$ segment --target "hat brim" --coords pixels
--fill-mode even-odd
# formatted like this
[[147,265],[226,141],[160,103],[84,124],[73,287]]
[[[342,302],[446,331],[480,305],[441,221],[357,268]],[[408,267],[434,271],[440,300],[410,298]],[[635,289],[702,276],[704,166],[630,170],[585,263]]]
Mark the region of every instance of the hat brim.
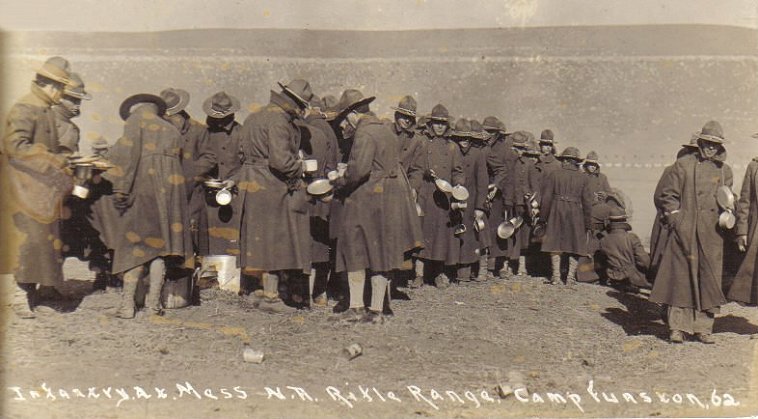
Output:
[[592,164],[599,165],[599,161],[595,160],[589,160],[585,159],[583,162],[583,164]]
[[86,91],[78,92],[64,90],[64,96],[68,96],[76,98],[82,100],[91,100],[92,96],[88,93]]
[[40,68],[36,73],[36,74],[59,83],[62,83],[67,85],[71,83],[71,80],[67,77],[57,75],[49,72],[43,68]]
[[220,112],[212,108],[213,102],[213,97],[207,98],[203,103],[202,107],[207,116],[219,119],[224,118],[239,111],[241,107],[240,101],[236,97],[232,96],[228,96],[231,102],[232,102],[232,106],[228,110],[224,112]]
[[132,107],[138,104],[145,103],[150,103],[155,104],[158,108],[158,116],[164,116],[166,109],[166,105],[164,100],[159,96],[151,94],[143,94],[137,94],[129,97],[123,101],[119,109],[119,114],[122,120],[127,120],[131,114]]
[[370,96],[362,99],[351,104],[347,106],[342,110],[338,112],[337,117],[336,115],[335,120],[341,120],[345,118],[349,113],[358,108],[362,106],[367,105],[374,101],[376,97],[374,96]]
[[452,120],[451,119],[450,117],[440,117],[430,116],[428,122],[426,123],[431,123],[436,121],[439,122],[444,122],[448,123]]
[[608,226],[609,230],[611,228],[622,228],[628,231],[632,230],[632,228],[630,224],[626,221],[609,221]]
[[580,157],[570,156],[557,155],[555,158],[562,160],[573,160],[577,162],[583,162],[584,160],[584,159]]
[[188,104],[190,100],[190,96],[188,92],[181,89],[174,89],[174,93],[176,93],[179,97],[179,102],[175,106],[166,109],[166,115],[169,116],[176,114],[184,110]]
[[723,144],[727,141],[723,138],[704,134],[700,133],[697,133],[696,135],[699,142],[701,140],[709,142],[719,144]]
[[309,101],[305,99],[292,90],[282,83],[281,82],[277,82],[277,83],[282,90],[284,92],[305,107],[310,106]]
[[408,109],[397,107],[389,107],[392,109],[397,112],[405,115],[408,116],[416,118],[417,116],[416,112]]

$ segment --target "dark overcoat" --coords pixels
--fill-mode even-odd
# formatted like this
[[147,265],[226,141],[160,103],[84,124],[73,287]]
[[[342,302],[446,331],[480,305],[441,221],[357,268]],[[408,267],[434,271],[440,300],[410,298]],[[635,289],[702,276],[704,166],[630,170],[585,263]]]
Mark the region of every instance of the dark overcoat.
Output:
[[659,200],[662,210],[666,213],[671,235],[665,245],[649,301],[676,307],[693,308],[702,311],[716,309],[726,301],[722,291],[723,243],[723,233],[718,226],[719,209],[716,199],[717,188],[723,184],[731,188],[733,179],[731,168],[723,162],[727,153],[723,151],[713,159],[706,159],[700,154],[676,161],[667,177],[663,181]]
[[393,132],[397,135],[400,162],[404,170],[407,172],[421,150],[423,143],[423,139],[421,134],[417,135],[415,131],[411,130],[410,132],[399,129],[395,123],[391,124]]
[[[322,117],[314,116],[305,122],[299,123],[301,138],[300,148],[303,153],[305,159],[315,159],[318,164],[318,171],[311,177],[315,179],[327,177],[327,173],[336,169],[337,149],[336,137],[328,124]],[[329,262],[329,250],[330,246],[329,229],[329,214],[330,204],[316,199],[311,199],[310,216],[310,233],[312,242],[312,263],[319,263]],[[322,121],[323,125],[315,121]]]
[[[234,195],[231,204],[223,206],[216,203],[215,198],[216,190],[205,189],[205,197],[204,202],[206,210],[208,226],[207,230],[209,254],[220,255],[232,255],[239,256],[240,252],[239,247],[241,200]],[[241,155],[242,127],[238,122],[232,121],[229,126],[221,128],[207,128],[207,153],[215,164],[209,173],[211,177],[223,180],[229,179],[240,170],[242,163]]]
[[505,204],[509,211],[509,217],[520,216],[524,219],[524,224],[507,241],[507,258],[514,260],[518,259],[523,250],[529,249],[531,230],[527,222],[529,221],[528,210],[524,198],[526,194],[534,193],[539,183],[539,176],[538,171],[534,163],[527,156],[520,156],[513,160],[510,166],[510,173],[507,179],[508,188],[506,189],[507,193],[505,200]]
[[311,266],[311,246],[308,196],[302,179],[303,169],[298,154],[300,143],[300,133],[294,122],[296,105],[280,94],[272,91],[270,103],[260,111],[248,116],[243,125],[242,151],[244,163],[235,179],[243,205],[240,237],[241,267],[253,271],[297,270],[309,273]]
[[188,204],[188,223],[186,227],[190,229],[194,247],[200,255],[209,255],[208,235],[208,222],[205,201],[205,192],[203,181],[209,176],[215,165],[213,156],[208,147],[208,134],[205,126],[196,120],[188,118],[180,129],[181,136],[182,158],[181,163],[185,182]]
[[424,247],[419,254],[420,258],[433,261],[442,261],[447,265],[457,265],[460,259],[460,250],[461,242],[460,238],[454,235],[455,226],[461,222],[460,218],[455,219],[455,213],[451,209],[451,197],[438,190],[434,181],[428,174],[429,170],[433,170],[439,178],[446,180],[454,186],[466,184],[462,164],[462,157],[459,147],[445,136],[429,138],[423,142],[423,147],[412,165],[409,175],[412,187],[417,191],[418,201],[424,214],[421,220],[424,241]]
[[729,299],[754,305],[758,303],[758,156],[748,164],[736,209],[737,222],[736,231],[737,236],[743,235],[747,236],[747,249],[744,259],[732,284],[728,294]]
[[[144,264],[158,257],[176,256],[183,259],[187,268],[194,264],[191,239],[187,226],[188,210],[185,183],[181,162],[181,134],[175,127],[157,115],[150,107],[143,105],[135,108],[125,122],[123,135],[109,151],[109,160],[115,166],[103,175],[112,185],[114,193],[124,193],[129,195],[129,207],[114,219],[108,218],[104,220],[107,226],[101,233],[104,243],[114,250],[113,273],[120,273]],[[100,199],[96,204],[113,206],[113,195],[108,199]]]
[[547,155],[540,155],[539,160],[536,164],[539,167],[544,179],[552,172],[561,168],[561,164],[554,154],[549,154]]
[[592,194],[588,186],[587,176],[583,173],[574,164],[564,163],[562,168],[549,174],[543,182],[541,196],[541,210],[546,219],[546,228],[541,247],[543,252],[567,253],[582,256],[588,256],[588,231],[591,227]]
[[505,203],[505,197],[510,189],[509,184],[510,183],[509,174],[514,161],[518,156],[511,146],[512,142],[506,138],[495,141],[490,147],[487,159],[488,171],[491,184],[495,185],[499,189],[495,197],[492,201],[488,213],[488,222],[490,242],[489,251],[489,255],[496,258],[506,256],[508,248],[508,240],[500,239],[497,235],[497,227],[505,220],[504,213],[508,208]]
[[3,242],[0,246],[0,271],[14,273],[17,282],[55,286],[63,280],[61,251],[63,245],[60,234],[59,221],[64,197],[68,195],[73,187],[72,177],[66,174],[63,169],[67,165],[65,153],[60,153],[60,147],[51,100],[36,85],[32,85],[32,92],[21,99],[11,107],[6,122],[0,166],[0,179],[3,194],[0,198],[0,230]]
[[402,268],[405,253],[422,246],[422,235],[411,193],[410,185],[400,164],[395,135],[387,126],[373,116],[365,116],[358,122],[344,178],[337,184],[347,192],[342,213],[343,220],[336,246],[336,272],[370,270],[374,272],[386,272]]
[[471,264],[479,261],[481,250],[489,246],[489,232],[485,219],[485,228],[479,232],[474,229],[475,215],[475,210],[486,211],[485,203],[488,191],[489,178],[487,171],[487,149],[471,146],[462,156],[462,163],[463,171],[466,181],[465,186],[468,190],[470,195],[467,206],[462,215],[463,223],[466,227],[466,231],[461,237],[462,242],[459,264]]
[[598,192],[604,192],[608,193],[612,192],[611,188],[606,175],[598,170],[594,173],[585,173],[589,180],[589,187],[593,195],[593,197],[596,202],[599,201],[596,194]]

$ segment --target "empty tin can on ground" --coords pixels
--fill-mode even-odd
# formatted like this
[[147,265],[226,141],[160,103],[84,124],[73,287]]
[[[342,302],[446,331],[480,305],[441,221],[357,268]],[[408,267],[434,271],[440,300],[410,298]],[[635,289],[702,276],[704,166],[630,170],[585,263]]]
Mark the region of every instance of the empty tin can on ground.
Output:
[[362,353],[362,348],[359,344],[355,343],[353,343],[343,349],[343,353],[345,357],[349,360],[351,360],[361,355]]
[[263,362],[264,358],[264,354],[263,352],[249,347],[245,347],[243,354],[243,358],[245,362],[259,364]]

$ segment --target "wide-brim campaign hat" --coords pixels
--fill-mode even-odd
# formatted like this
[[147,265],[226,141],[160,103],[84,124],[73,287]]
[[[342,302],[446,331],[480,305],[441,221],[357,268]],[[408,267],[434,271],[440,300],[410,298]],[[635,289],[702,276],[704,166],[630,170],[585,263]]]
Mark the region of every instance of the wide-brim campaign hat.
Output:
[[91,100],[92,96],[87,92],[85,90],[85,86],[83,81],[80,76],[76,73],[71,73],[70,76],[69,83],[64,88],[64,95],[76,98],[82,100]]
[[484,130],[492,131],[496,131],[504,133],[505,129],[501,127],[502,122],[498,118],[494,116],[488,116],[483,119],[482,126]]
[[36,71],[36,74],[51,80],[65,84],[70,84],[71,69],[70,64],[66,59],[59,56],[55,56],[46,60],[44,64]]
[[184,110],[190,101],[190,96],[188,92],[182,89],[174,88],[167,88],[160,92],[160,96],[166,103],[167,108],[166,111],[166,115],[170,116],[178,113]]
[[570,146],[563,150],[563,152],[558,156],[556,156],[556,158],[561,159],[569,159],[581,162],[583,159],[580,154],[580,152],[576,147],[572,147]]
[[357,110],[363,113],[368,112],[368,105],[375,100],[375,96],[364,97],[363,93],[356,89],[347,89],[342,94],[337,106],[338,112],[335,120],[343,120],[350,112]]
[[471,128],[470,134],[470,138],[477,140],[484,140],[488,138],[489,134],[484,130],[483,125],[478,121],[473,118],[470,122]]
[[390,108],[399,113],[415,118],[417,115],[417,103],[415,99],[411,96],[404,96],[399,102],[398,106],[395,107],[391,106]]
[[529,136],[527,132],[523,131],[517,131],[511,134],[512,144],[513,147],[523,149],[527,149],[529,146],[528,141],[529,143]]
[[239,111],[241,107],[240,102],[236,97],[229,95],[225,92],[221,91],[206,99],[203,103],[203,111],[210,117],[219,119],[224,118]]
[[558,143],[554,139],[554,134],[552,130],[550,129],[544,129],[541,133],[539,141],[539,143],[548,144],[553,145]]
[[448,110],[445,106],[441,104],[437,104],[433,108],[428,121],[430,123],[434,121],[439,121],[449,123],[451,119]]
[[284,84],[278,81],[277,83],[284,93],[291,97],[305,107],[309,106],[310,101],[313,95],[309,82],[301,79],[296,79],[287,84]]
[[597,153],[593,151],[590,151],[584,160],[584,164],[592,164],[599,165],[599,157]]
[[698,136],[697,134],[693,134],[689,143],[682,144],[682,147],[696,148],[700,147],[698,145]]
[[160,117],[164,115],[166,110],[166,102],[159,96],[151,94],[141,93],[130,96],[125,99],[120,106],[119,110],[119,114],[123,121],[124,120],[128,119],[131,114],[132,108],[136,105],[144,103],[150,103],[154,104],[159,108],[157,113]]
[[466,139],[470,138],[472,134],[471,129],[471,124],[469,120],[465,118],[459,118],[456,122],[452,130],[452,136],[457,138]]
[[702,130],[695,134],[698,140],[702,140],[714,143],[720,144],[724,144],[726,141],[724,137],[723,130],[719,122],[711,120],[709,121],[703,126]]

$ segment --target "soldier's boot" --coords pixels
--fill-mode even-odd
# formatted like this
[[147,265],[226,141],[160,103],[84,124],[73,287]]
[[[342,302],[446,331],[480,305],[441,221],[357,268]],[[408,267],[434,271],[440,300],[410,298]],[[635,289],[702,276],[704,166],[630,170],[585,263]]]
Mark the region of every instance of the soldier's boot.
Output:
[[476,279],[477,281],[482,282],[488,279],[488,253],[483,253],[480,257],[479,264],[479,268],[478,275]]
[[162,315],[164,314],[163,308],[161,302],[161,294],[165,279],[166,268],[165,267],[165,261],[161,258],[156,258],[150,263],[149,272],[149,290],[145,302],[145,308],[149,310],[149,314]]
[[419,259],[414,259],[414,265],[415,277],[409,284],[409,288],[419,288],[423,285],[424,281],[424,262]]
[[569,256],[568,260],[569,264],[566,282],[566,285],[573,288],[576,284],[576,273],[578,266],[578,259],[573,256]]
[[471,281],[471,265],[466,264],[468,265],[459,265],[458,269],[457,270],[457,281],[458,283],[469,282]]
[[284,275],[282,272],[276,273],[265,272],[262,277],[263,287],[263,296],[258,306],[260,310],[276,314],[285,314],[292,313],[297,310],[293,307],[287,306],[281,298],[280,298],[278,290],[279,286],[279,275]]
[[379,323],[383,321],[384,301],[387,294],[389,282],[385,276],[380,274],[375,274],[371,276],[371,286],[372,290],[371,295],[371,301],[368,312],[366,314],[362,319],[362,321],[367,322]]
[[519,266],[518,267],[518,275],[521,276],[526,276],[528,275],[526,267],[526,257],[524,256],[520,256],[518,262]]
[[310,273],[308,279],[308,294],[309,306],[315,305],[314,304],[315,300],[313,295],[315,287],[316,275],[317,273],[315,268],[311,268]]
[[507,258],[504,262],[503,266],[499,273],[499,275],[500,279],[507,280],[512,278],[513,274],[510,262]]
[[11,308],[17,317],[21,319],[34,319],[36,316],[34,309],[36,293],[36,284],[17,283],[14,281],[7,281],[14,289],[12,296],[12,300],[10,304]]
[[95,277],[95,281],[93,283],[92,290],[95,291],[105,291],[107,288],[108,283],[106,282],[108,281],[107,274],[104,272],[97,272]]
[[560,284],[561,280],[561,272],[560,268],[561,262],[560,254],[551,254],[551,264],[552,274],[550,283],[554,285]]
[[121,305],[116,314],[117,317],[127,319],[133,319],[135,316],[135,296],[140,278],[144,269],[143,266],[138,266],[126,272],[123,276],[122,298]]

